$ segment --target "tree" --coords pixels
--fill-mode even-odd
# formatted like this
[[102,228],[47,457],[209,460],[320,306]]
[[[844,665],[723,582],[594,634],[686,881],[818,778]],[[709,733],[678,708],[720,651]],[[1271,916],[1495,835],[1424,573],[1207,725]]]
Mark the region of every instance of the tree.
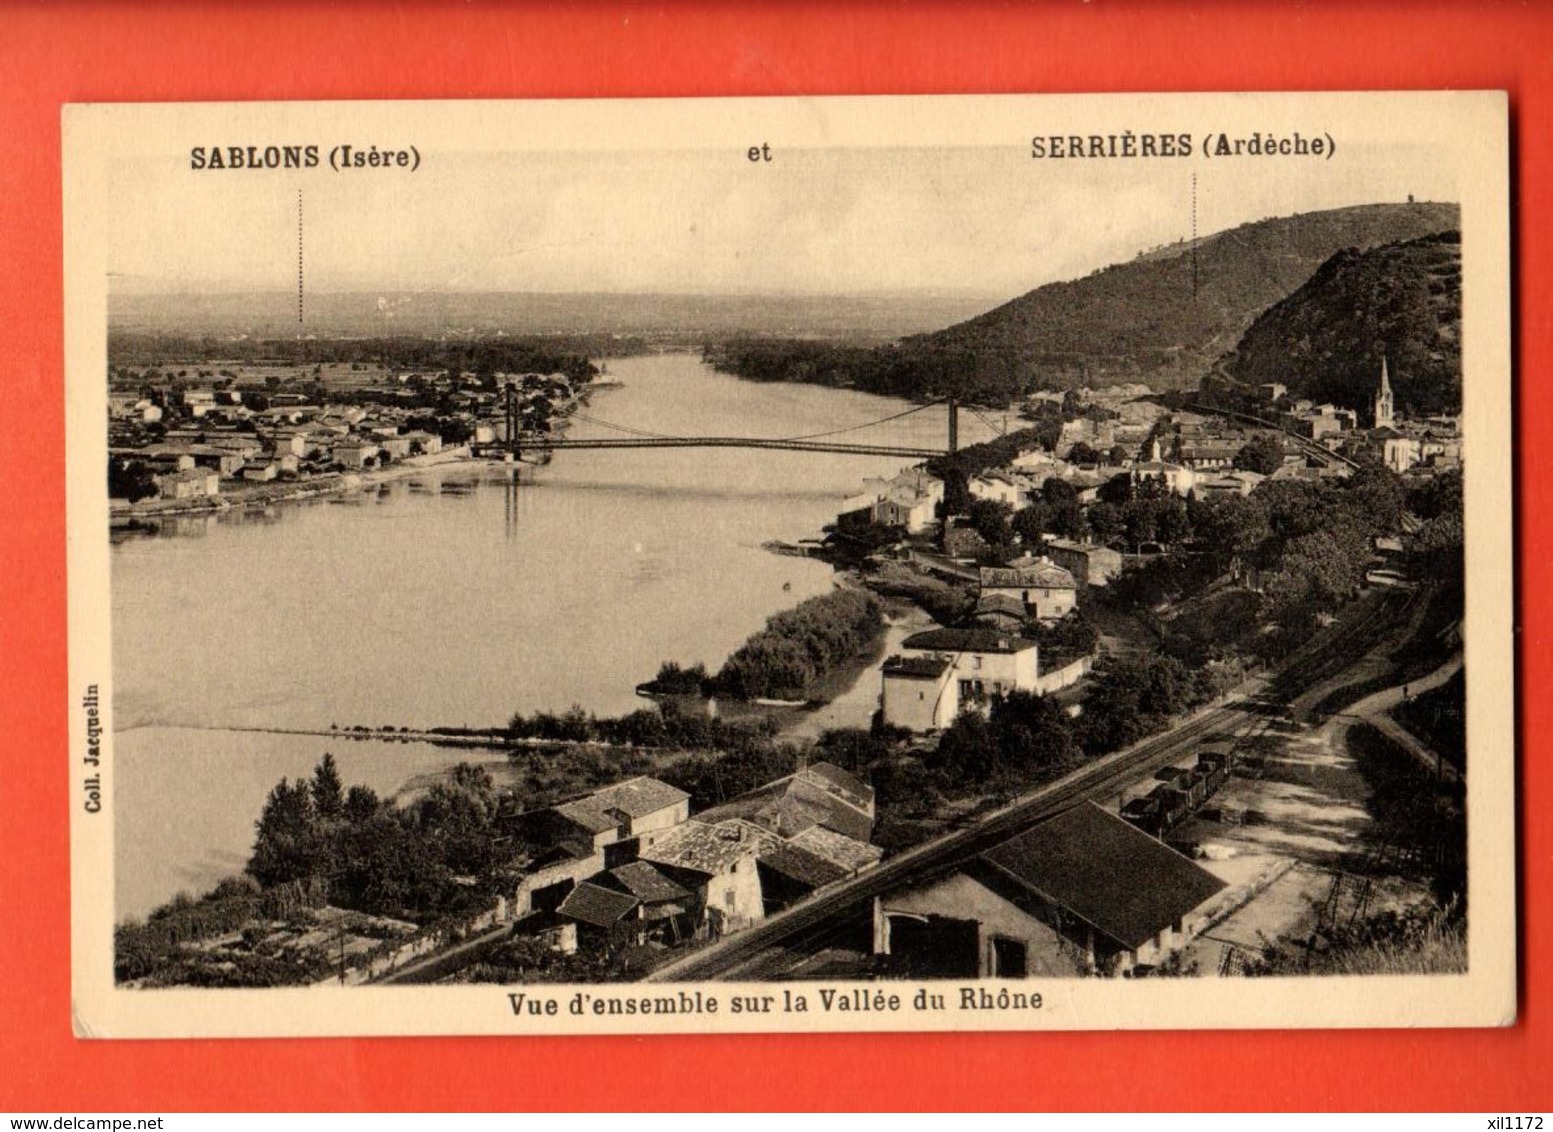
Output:
[[309,784],[300,778],[294,785],[283,778],[270,792],[257,824],[257,837],[247,871],[262,884],[270,886],[294,880],[303,880],[319,874],[324,864]]
[[1080,541],[1085,538],[1088,530],[1082,506],[1075,500],[1056,506],[1050,516],[1050,528],[1057,536]]
[[1100,501],[1090,505],[1086,516],[1091,535],[1099,543],[1109,545],[1119,542],[1125,531],[1125,521],[1122,509],[1113,503]]
[[1049,476],[1042,485],[1042,498],[1050,507],[1059,508],[1068,504],[1076,504],[1078,500],[1078,490],[1068,481],[1056,476]]
[[893,745],[886,736],[875,734],[869,730],[853,728],[826,729],[816,742],[816,753],[826,760],[854,773],[864,772],[875,762],[889,756]]
[[917,758],[906,757],[876,762],[870,770],[870,782],[876,792],[876,801],[880,811],[893,811],[908,817],[921,817],[931,813],[940,797],[932,775]]
[[957,467],[946,470],[942,476],[944,484],[944,495],[940,505],[940,510],[944,516],[964,514],[973,501],[968,488],[968,477],[962,469]]
[[1189,509],[1191,523],[1197,541],[1224,566],[1237,557],[1251,556],[1271,535],[1266,506],[1259,495],[1241,496],[1232,494],[1214,497],[1192,504]]
[[1015,513],[1010,522],[1013,532],[1018,535],[1025,547],[1038,553],[1043,543],[1042,537],[1048,522],[1048,510],[1042,499],[1035,499]]
[[993,701],[990,714],[1004,764],[1012,768],[1043,769],[1062,765],[1073,757],[1076,750],[1069,719],[1063,710],[1045,697],[1029,691],[1015,691]]
[[973,708],[962,712],[942,734],[937,748],[931,757],[931,766],[952,783],[989,782],[1000,774],[1003,768],[1001,751],[997,735],[986,716]]
[[344,812],[344,798],[343,787],[334,758],[331,753],[326,752],[316,767],[310,786],[310,792],[315,814],[320,820],[329,821],[342,817]]
[[1013,530],[1010,524],[1012,509],[1008,504],[996,500],[978,499],[972,502],[966,511],[968,522],[987,544],[989,557],[998,562],[1005,562],[1012,554]]
[[1137,656],[1108,658],[1095,668],[1081,719],[1085,749],[1093,754],[1123,747],[1159,729],[1168,717],[1190,705],[1195,690],[1189,670],[1174,658],[1156,654],[1144,654]]
[[1233,466],[1238,469],[1255,472],[1262,475],[1270,475],[1283,465],[1284,445],[1278,435],[1270,432],[1264,432],[1257,435],[1240,449],[1233,458]]
[[343,810],[345,819],[349,825],[362,825],[369,821],[377,812],[381,804],[375,792],[369,787],[360,784],[351,786],[345,797]]
[[1078,440],[1068,452],[1067,460],[1072,464],[1087,465],[1100,464],[1104,458],[1100,452],[1086,442]]
[[110,498],[125,499],[132,503],[145,498],[154,497],[158,491],[154,474],[143,462],[114,456],[108,463],[108,493]]
[[1370,536],[1388,534],[1401,529],[1403,514],[1406,508],[1406,492],[1400,477],[1388,468],[1382,467],[1361,468],[1348,479],[1346,486],[1346,500],[1353,522],[1364,529]]
[[1443,580],[1460,578],[1464,570],[1464,531],[1461,514],[1447,512],[1428,519],[1408,541],[1408,549],[1418,562],[1421,572],[1432,578]]

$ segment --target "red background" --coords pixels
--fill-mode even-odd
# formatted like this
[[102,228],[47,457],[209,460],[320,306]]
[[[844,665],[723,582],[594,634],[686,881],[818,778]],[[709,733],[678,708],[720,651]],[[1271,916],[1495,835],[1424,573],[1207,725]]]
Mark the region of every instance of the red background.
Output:
[[[1553,663],[1546,634],[1550,505],[1538,495],[1553,459],[1553,392],[1549,392],[1553,167],[1553,10],[1530,4],[1354,3],[1338,5],[1114,2],[1031,4],[592,5],[550,9],[484,4],[383,3],[265,4],[218,12],[191,3],[0,5],[0,586],[0,1059],[0,1109],[49,1111],[384,1108],[1287,1108],[1538,1110],[1553,1107],[1549,970],[1549,698],[1538,696]],[[1499,87],[1510,91],[1514,158],[1520,536],[1523,700],[1521,1022],[1501,1031],[1107,1034],[152,1042],[77,1042],[70,1030],[61,295],[60,106],[67,101],[260,99],[531,97]]]

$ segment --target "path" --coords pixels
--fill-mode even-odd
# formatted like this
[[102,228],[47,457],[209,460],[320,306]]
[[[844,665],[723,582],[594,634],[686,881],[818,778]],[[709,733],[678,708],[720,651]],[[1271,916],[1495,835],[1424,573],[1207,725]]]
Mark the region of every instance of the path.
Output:
[[1343,738],[1349,726],[1356,722],[1365,722],[1376,728],[1418,760],[1429,772],[1438,774],[1443,781],[1458,783],[1461,778],[1460,770],[1394,720],[1388,713],[1408,696],[1415,696],[1432,690],[1444,684],[1463,667],[1463,655],[1458,653],[1448,661],[1424,677],[1371,694],[1335,716],[1327,726],[1336,725],[1336,737]]

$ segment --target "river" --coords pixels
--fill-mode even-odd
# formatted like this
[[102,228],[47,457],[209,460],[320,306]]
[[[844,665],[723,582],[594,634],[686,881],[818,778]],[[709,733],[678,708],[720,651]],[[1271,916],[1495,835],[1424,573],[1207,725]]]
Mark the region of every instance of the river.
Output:
[[[345,495],[168,523],[162,534],[116,540],[112,553],[114,689],[116,916],[141,915],[181,890],[199,891],[243,866],[264,797],[278,778],[306,773],[326,749],[335,753],[344,778],[390,794],[411,778],[469,755],[416,743],[353,742],[232,730],[250,727],[494,725],[518,711],[561,710],[575,703],[604,715],[640,707],[632,689],[668,658],[715,667],[769,615],[835,584],[828,565],[763,551],[762,541],[814,538],[865,476],[892,474],[903,459],[740,449],[562,451],[547,467],[524,467],[515,486],[500,467],[460,463]],[[593,393],[587,416],[658,434],[790,437],[823,432],[904,411],[907,402],[812,386],[747,383],[715,372],[688,353],[610,359],[607,387]],[[843,439],[941,447],[945,411],[931,409]],[[962,414],[962,444],[991,435],[982,423]],[[572,437],[622,435],[593,422],[577,422]]]

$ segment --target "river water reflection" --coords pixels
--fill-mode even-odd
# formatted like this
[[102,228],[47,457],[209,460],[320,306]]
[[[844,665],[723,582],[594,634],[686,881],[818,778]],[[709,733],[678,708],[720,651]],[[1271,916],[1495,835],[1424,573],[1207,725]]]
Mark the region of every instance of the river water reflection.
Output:
[[[762,550],[762,541],[813,538],[865,476],[894,473],[902,459],[735,449],[560,452],[548,467],[524,469],[515,488],[498,466],[451,465],[342,496],[170,524],[161,536],[121,540],[112,549],[117,915],[141,914],[182,888],[197,889],[241,867],[264,796],[279,776],[304,773],[325,749],[334,750],[348,781],[368,781],[385,794],[414,774],[457,760],[460,754],[418,745],[350,743],[209,729],[275,727],[493,725],[517,711],[562,710],[574,702],[603,715],[641,706],[632,689],[667,658],[716,666],[769,615],[834,585],[829,566]],[[691,354],[611,359],[609,377],[621,384],[596,392],[588,415],[658,434],[794,437],[876,419],[908,407],[904,402],[818,387],[747,383],[713,372]],[[943,445],[944,410],[933,408],[854,438],[879,443]],[[962,418],[962,444],[985,438],[984,425]],[[571,436],[619,435],[592,423],[578,423]]]

